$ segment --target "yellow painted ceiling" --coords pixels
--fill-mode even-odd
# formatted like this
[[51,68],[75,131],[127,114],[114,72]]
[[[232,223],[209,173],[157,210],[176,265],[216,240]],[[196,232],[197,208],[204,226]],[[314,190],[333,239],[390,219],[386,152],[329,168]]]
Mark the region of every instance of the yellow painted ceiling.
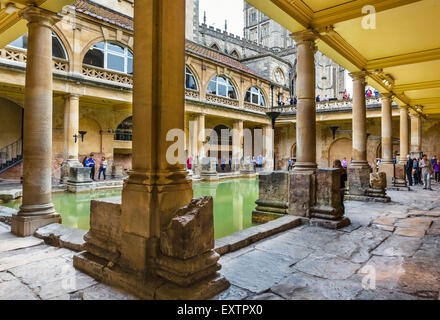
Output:
[[[367,81],[381,92],[393,92],[395,96],[394,100],[401,105],[409,104],[413,107],[417,104],[422,104],[427,113],[440,113],[440,0],[354,0],[350,1],[338,0],[321,1],[317,0],[248,0],[248,2],[294,33],[310,28],[320,35],[317,43],[318,49],[345,68],[352,72],[363,70],[374,73]],[[373,5],[376,10],[376,29],[363,29],[362,22],[365,16],[361,9],[366,5]],[[286,14],[297,22],[293,24],[286,23]],[[382,79],[393,80],[392,86],[385,86]],[[283,19],[279,19],[281,10]]]

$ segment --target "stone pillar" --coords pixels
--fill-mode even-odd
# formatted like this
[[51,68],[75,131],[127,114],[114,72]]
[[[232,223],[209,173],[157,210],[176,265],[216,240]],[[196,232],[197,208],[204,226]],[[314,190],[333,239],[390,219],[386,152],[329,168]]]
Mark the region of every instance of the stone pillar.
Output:
[[[91,228],[86,237],[86,252],[74,257],[74,265],[81,270],[112,285],[126,289],[144,299],[202,299],[211,298],[229,286],[227,280],[216,272],[222,267],[217,263],[220,257],[214,250],[213,201],[211,197],[194,200],[191,181],[187,177],[184,155],[184,72],[179,72],[185,64],[185,1],[179,0],[134,1],[134,38],[133,135],[133,168],[123,185],[122,204],[109,205],[109,210],[104,210],[107,205],[106,201],[98,202],[91,210]],[[118,265],[114,269],[108,265]]]
[[393,185],[395,176],[394,172],[393,149],[392,126],[392,94],[382,94],[382,120],[381,124],[382,134],[382,160],[379,166],[379,171],[386,173],[388,185]]
[[408,106],[404,106],[400,107],[400,154],[399,163],[404,164],[406,164],[407,160],[407,156],[409,153],[409,132],[408,111]]
[[353,109],[352,129],[353,135],[352,160],[348,169],[348,184],[350,197],[365,196],[370,186],[370,175],[372,170],[367,160],[367,143],[366,120],[365,77],[366,79],[367,73],[365,72],[350,73],[353,80]]
[[78,157],[79,151],[79,143],[81,138],[79,134],[79,101],[80,97],[76,94],[69,94],[64,97],[65,104],[64,113],[64,161],[61,168],[61,175],[62,183],[67,183],[69,176],[70,172],[70,168],[77,167],[82,167],[82,165],[79,161]]
[[408,109],[407,105],[400,108],[400,155],[399,160],[394,169],[394,177],[395,175],[394,185],[397,187],[402,187],[408,190],[407,185],[407,180],[405,166],[406,168],[407,157],[409,150],[409,142]]
[[189,121],[189,153],[188,153],[193,159],[197,157],[198,143],[198,123],[192,116]]
[[276,163],[274,163],[274,130],[272,129],[272,125],[267,125],[263,127],[263,156],[265,161],[264,165],[264,169],[267,171],[272,171],[276,170]]
[[383,94],[382,101],[382,126],[381,124],[382,130],[382,164],[393,164],[393,149],[392,126],[392,94]]
[[33,234],[35,230],[42,226],[52,223],[61,222],[61,217],[55,211],[52,201],[52,117],[52,85],[52,27],[59,19],[56,15],[36,7],[27,7],[22,14],[28,22],[28,42],[26,76],[24,104],[23,157],[23,201],[18,214],[13,216],[12,223],[12,232],[19,236],[27,236]]
[[315,63],[314,59],[316,34],[311,30],[306,30],[291,35],[296,42],[298,55],[297,66],[297,98],[298,98],[296,119],[297,135],[297,161],[295,165],[294,171],[315,171],[317,167],[316,160],[316,119],[315,74]]
[[232,140],[232,171],[235,172],[239,172],[240,170],[240,160],[242,159],[243,155],[243,120],[236,120],[238,121],[234,121],[233,125]]
[[411,121],[411,157],[414,158],[421,158],[422,150],[421,144],[422,140],[422,135],[421,116],[418,114],[415,115],[413,114],[410,115]]
[[206,156],[205,151],[204,142],[206,141],[205,128],[205,114],[200,114],[198,115],[197,116],[197,127],[198,131],[197,138],[197,156],[200,160]]

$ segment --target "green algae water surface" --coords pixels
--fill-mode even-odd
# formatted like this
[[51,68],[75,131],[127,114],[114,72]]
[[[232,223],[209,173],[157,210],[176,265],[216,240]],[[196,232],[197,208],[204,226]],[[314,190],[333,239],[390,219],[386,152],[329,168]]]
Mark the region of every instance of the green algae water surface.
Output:
[[[231,180],[221,180],[218,182],[193,182],[194,197],[211,196],[214,198],[214,222],[215,238],[217,239],[252,226],[252,211],[256,206],[255,202],[258,197],[258,179],[235,179]],[[73,227],[88,230],[90,219],[90,200],[121,196],[121,190],[113,190],[111,191],[99,191],[91,193],[80,194],[62,193],[54,193],[52,197],[56,211],[62,215],[63,224]],[[13,203],[1,204],[10,208],[18,209],[22,202],[18,201]]]

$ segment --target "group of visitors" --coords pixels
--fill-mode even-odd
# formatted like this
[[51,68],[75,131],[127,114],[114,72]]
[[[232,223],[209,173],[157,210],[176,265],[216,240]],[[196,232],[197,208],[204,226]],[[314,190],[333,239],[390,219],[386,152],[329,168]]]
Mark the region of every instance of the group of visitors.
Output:
[[[91,168],[90,178],[95,181],[95,172],[96,162],[95,155],[91,152],[90,156],[86,156],[83,160],[82,164],[85,167]],[[103,177],[105,181],[106,179],[106,171],[108,163],[105,157],[103,156],[99,165],[98,180],[98,181],[101,180],[101,174],[103,174]]]
[[440,161],[435,154],[431,159],[428,159],[427,155],[423,154],[422,158],[416,158],[412,159],[410,155],[407,155],[407,161],[405,167],[405,169],[409,185],[414,186],[423,184],[424,189],[432,190],[431,185],[431,180],[433,177],[436,182],[440,182]]
[[376,97],[376,98],[379,97],[380,93],[378,92],[380,91],[374,90],[374,94],[373,91],[371,89],[367,89],[365,92],[365,95],[367,98]]

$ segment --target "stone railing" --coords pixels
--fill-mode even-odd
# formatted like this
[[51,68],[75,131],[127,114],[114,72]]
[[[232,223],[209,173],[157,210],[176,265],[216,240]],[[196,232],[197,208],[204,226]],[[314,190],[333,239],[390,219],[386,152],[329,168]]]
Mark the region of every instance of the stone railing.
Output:
[[244,109],[253,111],[261,113],[265,113],[271,110],[269,108],[254,104],[246,102],[244,102]]
[[[316,110],[325,112],[326,111],[334,111],[352,109],[353,101],[351,100],[341,100],[337,101],[316,102]],[[296,112],[296,105],[286,105],[284,106],[278,106],[271,109],[271,111],[275,111],[283,113],[292,112]],[[366,98],[366,106],[381,105],[381,97],[373,97],[371,98]]]
[[[27,60],[27,51],[22,49],[11,47],[8,47],[0,49],[0,59],[2,59],[17,62],[26,64]],[[53,69],[57,71],[66,72],[70,71],[69,70],[69,62],[66,60],[57,58],[53,58]]]
[[200,99],[200,95],[199,91],[197,91],[189,89],[185,89],[185,97],[187,98],[196,99]]
[[87,77],[114,82],[121,83],[119,84],[132,85],[133,83],[133,79],[132,75],[104,69],[87,65],[83,65],[82,70],[82,74]]
[[26,63],[27,58],[26,57],[26,50],[16,49],[18,48],[6,47],[8,48],[4,48],[0,49],[0,59],[10,60],[10,61]]
[[239,108],[239,101],[237,100],[219,96],[210,94],[206,94],[206,101],[208,102],[225,105]]

